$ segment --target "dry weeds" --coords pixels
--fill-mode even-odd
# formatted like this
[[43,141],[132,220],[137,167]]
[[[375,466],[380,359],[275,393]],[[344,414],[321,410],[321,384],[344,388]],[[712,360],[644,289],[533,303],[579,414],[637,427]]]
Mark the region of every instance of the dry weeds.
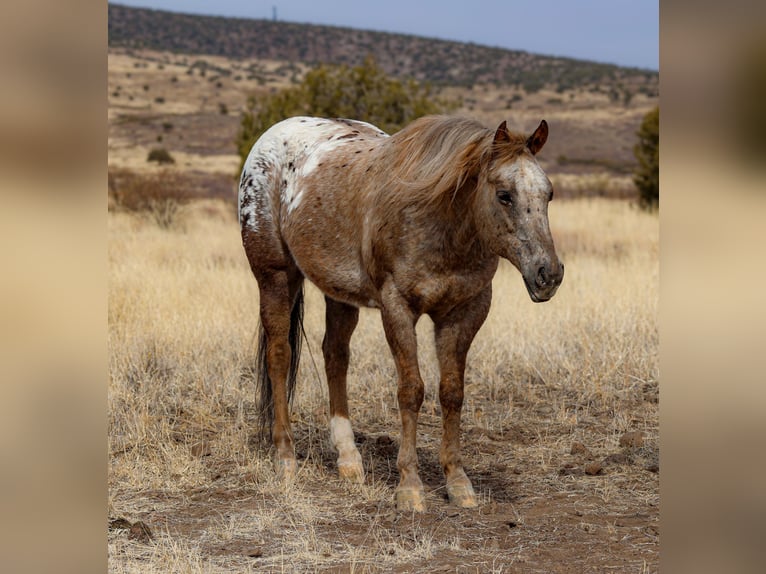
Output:
[[[327,400],[321,354],[323,300],[314,287],[307,290],[305,329],[307,334],[293,415],[300,469],[295,484],[278,484],[267,453],[256,445],[252,373],[258,294],[241,247],[233,208],[219,201],[195,201],[181,207],[175,225],[161,229],[150,218],[122,211],[109,214],[109,517],[147,523],[154,539],[134,541],[119,527],[109,532],[109,567],[112,572],[368,572],[393,571],[524,572],[656,571],[658,562],[658,219],[623,202],[594,199],[551,203],[551,225],[567,274],[556,298],[541,306],[530,302],[517,272],[504,263],[495,278],[493,308],[469,355],[463,437],[466,465],[480,498],[479,510],[458,511],[446,502],[437,456],[440,427],[436,365],[428,318],[418,324],[422,370],[426,386],[418,443],[429,508],[424,515],[401,514],[393,509],[398,432],[394,368],[376,311],[363,311],[353,342],[349,377],[352,421],[369,476],[362,486],[338,482],[327,429]],[[620,447],[620,437],[628,431],[643,431],[641,447]],[[583,470],[591,462],[600,462],[604,469],[593,477]]]

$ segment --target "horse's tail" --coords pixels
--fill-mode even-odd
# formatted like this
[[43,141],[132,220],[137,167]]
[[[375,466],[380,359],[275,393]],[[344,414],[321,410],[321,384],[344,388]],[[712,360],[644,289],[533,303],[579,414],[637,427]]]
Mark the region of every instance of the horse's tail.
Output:
[[[255,371],[257,381],[258,397],[256,405],[261,440],[266,439],[270,434],[274,418],[274,408],[272,386],[267,367],[267,336],[263,325],[259,323],[259,332]],[[291,351],[291,358],[286,383],[288,405],[291,405],[296,382],[302,344],[303,328],[304,298],[303,286],[301,286],[296,296],[291,313],[289,333],[289,343]]]

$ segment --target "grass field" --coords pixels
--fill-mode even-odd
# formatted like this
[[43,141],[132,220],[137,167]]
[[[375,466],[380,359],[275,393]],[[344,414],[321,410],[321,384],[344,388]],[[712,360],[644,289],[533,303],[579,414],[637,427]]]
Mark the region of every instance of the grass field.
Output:
[[322,296],[311,286],[307,289],[305,326],[308,346],[304,347],[293,417],[300,471],[295,485],[277,483],[268,453],[255,440],[253,365],[258,302],[257,286],[246,264],[232,205],[210,199],[185,204],[168,227],[160,227],[149,217],[118,211],[109,213],[109,399],[109,567],[111,572],[380,572],[655,572],[659,563],[658,338],[657,322],[659,225],[657,215],[640,211],[625,200],[583,199],[551,203],[550,224],[567,275],[555,299],[542,305],[530,302],[517,271],[504,261],[495,277],[493,307],[469,354],[462,428],[466,468],[480,499],[479,509],[459,511],[447,503],[437,456],[440,431],[437,370],[428,318],[418,324],[421,364],[426,390],[417,440],[429,511],[418,516],[396,512],[393,501],[399,428],[394,367],[376,311],[363,310],[352,344],[349,390],[352,422],[368,475],[364,485],[348,485],[337,480],[330,444],[321,345],[324,312]]

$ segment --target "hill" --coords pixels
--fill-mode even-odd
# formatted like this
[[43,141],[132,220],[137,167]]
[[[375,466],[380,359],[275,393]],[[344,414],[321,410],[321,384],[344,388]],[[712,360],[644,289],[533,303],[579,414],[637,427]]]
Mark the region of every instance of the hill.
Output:
[[600,86],[625,93],[655,95],[658,88],[658,72],[560,57],[553,57],[475,44],[372,31],[256,19],[204,16],[130,7],[109,3],[108,35],[110,48],[148,49],[175,53],[220,56],[233,59],[262,59],[313,64],[317,62],[355,65],[371,54],[387,73],[440,85],[469,86],[476,84],[494,84],[500,86],[518,86],[530,94],[546,86],[560,92],[574,88]]
[[108,147],[110,172],[118,169],[148,175],[167,168],[146,160],[154,148],[163,148],[176,160],[171,169],[184,179],[184,189],[194,195],[231,197],[239,160],[235,141],[242,113],[249,96],[262,97],[298,83],[315,62],[355,64],[370,53],[391,75],[430,81],[435,96],[459,102],[455,114],[476,119],[491,127],[504,120],[517,131],[532,131],[544,117],[549,123],[552,134],[539,160],[554,182],[558,197],[589,195],[635,197],[631,173],[636,165],[633,149],[643,115],[658,104],[658,73],[433,39],[376,32],[258,20],[196,16],[109,5],[108,119],[109,123]]

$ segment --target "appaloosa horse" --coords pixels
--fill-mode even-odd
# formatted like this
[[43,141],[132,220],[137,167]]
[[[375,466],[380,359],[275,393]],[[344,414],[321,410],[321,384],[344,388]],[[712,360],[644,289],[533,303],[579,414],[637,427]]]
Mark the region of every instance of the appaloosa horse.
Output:
[[352,120],[293,117],[271,127],[254,145],[246,161],[239,186],[239,218],[244,249],[259,286],[261,330],[259,346],[261,414],[271,431],[279,471],[286,479],[295,475],[296,465],[288,408],[295,381],[301,339],[304,277],[310,279],[326,296],[326,331],[322,346],[329,389],[331,442],[338,453],[339,476],[354,481],[363,482],[364,471],[348,417],[346,381],[350,338],[357,324],[359,306],[378,308],[398,373],[398,399],[402,428],[397,464],[400,476],[395,498],[399,509],[425,509],[424,489],[417,470],[416,425],[425,390],[418,366],[415,324],[424,313],[433,318],[440,375],[439,395],[443,421],[440,457],[450,501],[462,507],[476,507],[476,496],[461,461],[459,431],[467,350],[491,308],[491,282],[501,256],[519,269],[531,299],[538,303],[552,298],[562,280],[564,269],[555,252],[546,211],[553,194],[551,183],[534,157],[547,140],[548,126],[544,120],[530,137],[508,131],[505,121],[494,131],[466,118],[424,116],[391,136],[367,123]]

